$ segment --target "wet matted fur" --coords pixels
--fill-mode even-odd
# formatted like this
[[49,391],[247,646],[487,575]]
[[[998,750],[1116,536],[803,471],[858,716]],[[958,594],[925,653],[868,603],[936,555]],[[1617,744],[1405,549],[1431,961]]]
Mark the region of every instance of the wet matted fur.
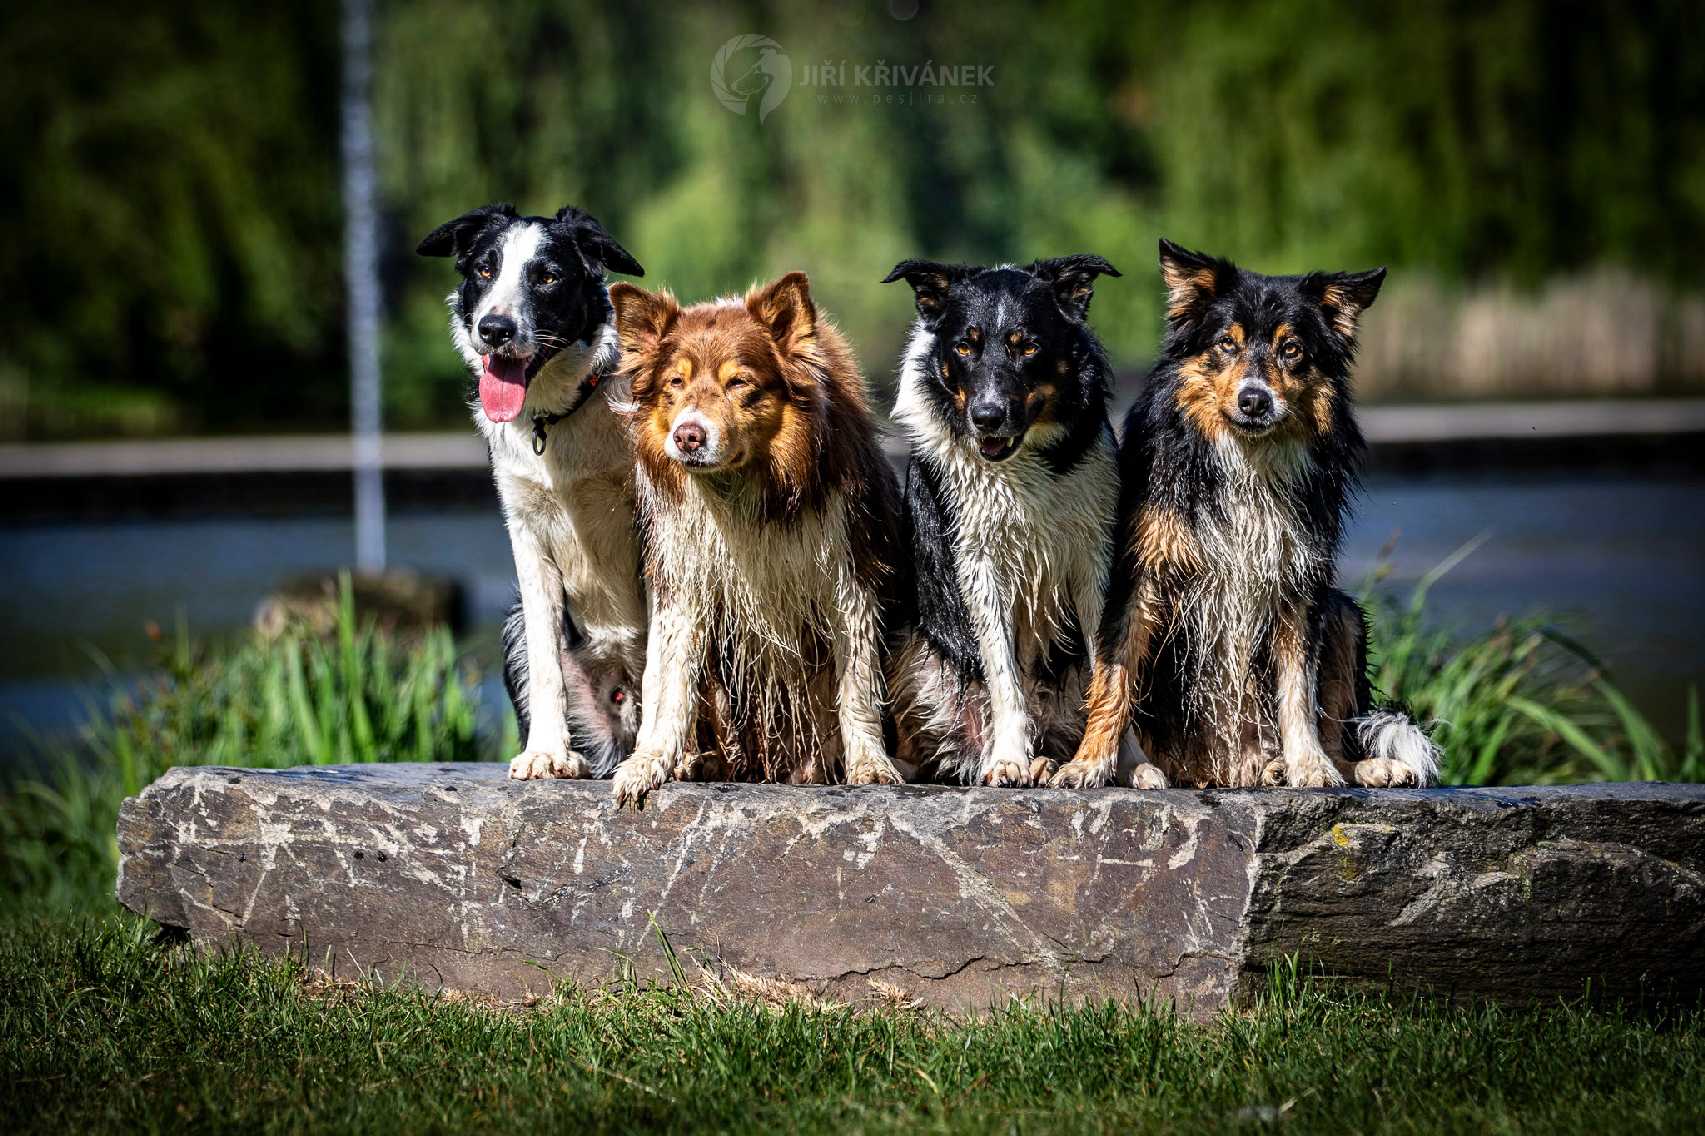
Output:
[[886,635],[907,587],[897,552],[898,487],[880,451],[856,362],[843,337],[815,308],[804,273],[793,273],[744,296],[681,308],[670,295],[617,284],[611,292],[631,392],[643,553],[653,606],[636,752],[616,771],[617,801],[631,803],[667,780],[693,778],[867,783],[900,781],[884,739]]
[[914,260],[896,266],[887,281],[904,279],[914,290],[917,316],[901,366],[895,417],[910,445],[905,488],[917,581],[917,624],[894,668],[901,765],[919,767],[924,776],[1005,786],[1034,785],[1075,750],[1083,729],[1088,643],[1094,643],[1109,566],[1118,485],[1114,441],[1106,413],[1110,368],[1102,347],[1085,322],[1097,276],[1119,274],[1103,257],[1082,254],[1020,266],[982,268]]
[[1135,699],[1137,733],[1149,757],[1172,782],[1194,786],[1335,785],[1350,777],[1362,785],[1425,785],[1437,780],[1437,754],[1427,736],[1397,708],[1375,708],[1366,673],[1366,624],[1360,606],[1335,587],[1335,560],[1364,451],[1348,384],[1359,317],[1377,296],[1385,271],[1267,276],[1162,241],[1160,266],[1168,291],[1168,328],[1161,359],[1126,423],[1122,449],[1118,560],[1111,580],[1090,698],[1090,722],[1077,755],[1054,779],[1059,786],[1106,784]]

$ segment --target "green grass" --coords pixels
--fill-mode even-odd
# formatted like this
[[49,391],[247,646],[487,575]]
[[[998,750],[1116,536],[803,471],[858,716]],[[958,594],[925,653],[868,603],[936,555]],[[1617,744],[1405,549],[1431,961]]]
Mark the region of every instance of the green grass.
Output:
[[1563,1133],[1698,1131],[1705,1118],[1705,1016],[1696,1010],[1660,1018],[1565,1006],[1529,1011],[1388,1001],[1278,975],[1257,1007],[1198,1025],[1166,1012],[1093,1007],[1069,1011],[1014,1005],[977,1022],[900,1009],[875,1011],[755,1000],[715,991],[631,987],[600,993],[569,989],[525,1011],[496,1009],[407,990],[354,986],[316,988],[292,965],[158,947],[141,924],[108,918],[46,927],[12,923],[0,932],[0,1111],[11,1131],[512,1131],[543,1130],[1073,1132],[1132,1131],[1510,1132]]

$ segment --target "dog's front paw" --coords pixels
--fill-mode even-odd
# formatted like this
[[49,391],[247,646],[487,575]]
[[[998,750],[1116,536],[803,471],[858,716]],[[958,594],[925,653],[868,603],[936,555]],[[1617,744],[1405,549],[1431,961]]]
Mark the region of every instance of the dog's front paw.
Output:
[[849,785],[859,786],[868,785],[899,785],[904,783],[905,779],[885,753],[878,751],[861,750],[848,759],[846,766],[846,780]]
[[1133,767],[1129,775],[1129,787],[1138,789],[1151,790],[1165,789],[1169,787],[1166,776],[1155,764],[1144,762]]
[[1418,779],[1410,767],[1396,760],[1387,758],[1369,758],[1356,763],[1352,771],[1354,782],[1360,786],[1373,788],[1394,787],[1411,787],[1418,784]]
[[1015,745],[999,748],[985,760],[981,782],[992,787],[1025,787],[1037,784],[1036,772],[1046,767],[1028,753],[1028,746]]
[[1103,761],[1074,760],[1058,768],[1048,783],[1054,788],[1089,789],[1102,787],[1112,780],[1112,763]]
[[590,766],[579,754],[572,751],[565,752],[537,749],[523,752],[512,759],[509,770],[509,778],[519,780],[568,779],[586,778],[590,776]]
[[1283,764],[1283,783],[1295,788],[1314,789],[1340,787],[1345,783],[1343,777],[1324,754],[1314,754],[1297,761]]
[[639,806],[646,794],[660,787],[675,775],[675,763],[661,753],[637,752],[622,762],[615,771],[612,785],[617,807]]

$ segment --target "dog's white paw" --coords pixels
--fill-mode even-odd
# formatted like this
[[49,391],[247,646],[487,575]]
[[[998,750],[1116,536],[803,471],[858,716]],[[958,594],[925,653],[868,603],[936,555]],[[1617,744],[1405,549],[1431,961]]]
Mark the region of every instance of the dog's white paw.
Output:
[[540,749],[523,752],[512,759],[509,770],[509,778],[519,780],[567,779],[585,778],[590,776],[590,766],[577,752],[569,751],[565,753]]
[[1048,782],[1052,788],[1089,789],[1102,787],[1112,780],[1113,766],[1111,762],[1087,760],[1073,760],[1058,768]]
[[614,774],[612,785],[617,807],[639,806],[646,794],[668,782],[675,775],[675,763],[660,753],[637,752],[619,764]]
[[1144,762],[1132,768],[1129,775],[1129,787],[1138,789],[1151,790],[1165,789],[1169,787],[1167,778],[1157,766],[1148,762]]
[[988,786],[1009,788],[1033,786],[1045,782],[1053,773],[1054,763],[1048,759],[1022,756],[996,758],[986,763],[981,783]]
[[1415,773],[1408,765],[1391,758],[1369,758],[1357,762],[1353,770],[1353,779],[1357,785],[1370,788],[1397,787],[1411,787],[1419,783]]

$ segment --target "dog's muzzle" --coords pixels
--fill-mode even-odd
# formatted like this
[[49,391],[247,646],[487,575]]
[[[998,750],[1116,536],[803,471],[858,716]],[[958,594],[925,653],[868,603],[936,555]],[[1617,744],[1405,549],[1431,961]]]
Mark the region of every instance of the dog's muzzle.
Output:
[[1286,407],[1266,384],[1258,382],[1249,382],[1239,387],[1235,400],[1235,410],[1226,414],[1227,419],[1235,426],[1244,431],[1257,434],[1270,430],[1284,417]]

